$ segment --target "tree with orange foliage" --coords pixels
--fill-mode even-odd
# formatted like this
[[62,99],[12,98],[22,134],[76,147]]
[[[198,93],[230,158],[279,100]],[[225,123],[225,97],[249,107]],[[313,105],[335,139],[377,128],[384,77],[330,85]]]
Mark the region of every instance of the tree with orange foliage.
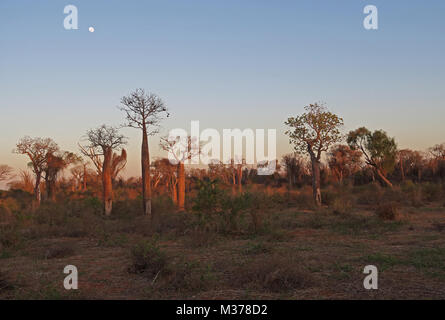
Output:
[[357,150],[352,150],[349,146],[345,145],[337,145],[332,148],[328,154],[328,163],[329,167],[332,171],[340,184],[342,183],[344,178],[349,176],[358,171],[360,167],[361,157],[361,152]]

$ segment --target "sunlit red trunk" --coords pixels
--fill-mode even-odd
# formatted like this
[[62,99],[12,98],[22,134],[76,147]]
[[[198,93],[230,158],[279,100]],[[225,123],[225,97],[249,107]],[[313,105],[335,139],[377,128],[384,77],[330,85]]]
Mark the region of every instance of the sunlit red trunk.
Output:
[[107,216],[111,215],[112,209],[112,197],[113,199],[112,190],[112,169],[111,165],[112,153],[112,149],[107,147],[104,151],[104,158],[102,172],[103,191],[104,211],[105,215]]
[[144,124],[143,133],[141,154],[142,176],[142,189],[143,207],[144,215],[148,216],[152,218],[151,197],[150,165],[148,141],[147,130]]
[[178,206],[179,210],[183,211],[185,207],[185,169],[184,162],[181,161],[178,165]]
[[381,180],[389,187],[392,188],[393,186],[391,182],[387,179],[380,169],[376,168],[376,171]]

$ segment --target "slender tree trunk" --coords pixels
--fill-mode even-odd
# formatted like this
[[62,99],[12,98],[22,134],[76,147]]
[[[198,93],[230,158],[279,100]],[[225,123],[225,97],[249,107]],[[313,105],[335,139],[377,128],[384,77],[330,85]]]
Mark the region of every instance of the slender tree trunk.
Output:
[[378,175],[381,179],[388,187],[392,188],[393,186],[392,184],[385,176],[381,171],[380,169],[376,168],[376,171]]
[[316,157],[311,155],[312,173],[312,178],[313,196],[315,203],[317,206],[321,206],[321,198],[320,177],[320,162],[315,158]]
[[292,174],[288,172],[288,179],[289,189],[292,189],[293,183]]
[[174,204],[175,205],[179,204],[178,203],[178,198],[177,185],[176,183],[172,183],[171,190],[171,197]]
[[401,180],[402,182],[405,181],[405,176],[403,163],[402,159],[399,160],[400,164],[401,176]]
[[238,191],[241,195],[242,191],[242,167],[240,164],[237,169],[238,169]]
[[104,211],[105,215],[107,216],[111,215],[112,209],[112,197],[113,199],[112,190],[112,170],[111,166],[112,152],[112,148],[106,148],[104,151],[104,158],[102,172],[103,191]]
[[142,187],[143,203],[143,207],[144,215],[148,216],[153,219],[152,213],[151,202],[151,195],[150,166],[149,151],[147,131],[144,124],[143,130],[143,134],[141,154],[142,176]]
[[185,169],[184,162],[180,161],[178,165],[178,207],[180,211],[183,211],[185,207]]
[[84,163],[83,178],[83,190],[86,191],[87,189],[87,173],[86,166]]
[[40,187],[41,177],[41,173],[39,172],[37,173],[36,174],[36,179],[34,189],[34,194],[37,207],[40,206],[41,200],[41,191]]

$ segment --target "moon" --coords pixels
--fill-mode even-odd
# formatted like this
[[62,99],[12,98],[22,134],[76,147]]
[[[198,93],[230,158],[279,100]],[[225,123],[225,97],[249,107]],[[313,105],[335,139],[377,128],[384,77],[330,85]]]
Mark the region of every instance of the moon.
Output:
[[89,27],[88,31],[89,29],[89,32],[93,33],[95,31],[94,27]]

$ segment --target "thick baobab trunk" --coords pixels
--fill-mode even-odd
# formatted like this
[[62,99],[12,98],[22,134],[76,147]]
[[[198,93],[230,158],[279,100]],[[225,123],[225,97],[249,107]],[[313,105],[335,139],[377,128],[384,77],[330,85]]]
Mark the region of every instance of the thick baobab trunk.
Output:
[[183,211],[185,207],[185,169],[184,162],[180,161],[178,165],[178,207],[180,211]]
[[321,206],[321,198],[320,177],[320,162],[313,156],[311,156],[312,172],[312,178],[313,196],[315,203],[317,206]]
[[392,184],[385,176],[381,171],[380,169],[376,168],[376,171],[381,180],[389,187],[392,188],[393,186]]
[[151,191],[150,170],[150,166],[149,151],[147,131],[145,125],[143,128],[143,134],[141,154],[142,176],[142,189],[143,207],[144,215],[148,216],[152,218],[151,197]]
[[54,182],[50,180],[46,182],[47,200],[50,201],[55,202],[55,195],[54,188],[55,190]]
[[105,215],[107,216],[111,215],[112,209],[112,197],[113,199],[112,190],[112,169],[111,165],[112,155],[112,148],[108,148],[104,150],[104,156],[102,172],[103,191],[104,211]]

